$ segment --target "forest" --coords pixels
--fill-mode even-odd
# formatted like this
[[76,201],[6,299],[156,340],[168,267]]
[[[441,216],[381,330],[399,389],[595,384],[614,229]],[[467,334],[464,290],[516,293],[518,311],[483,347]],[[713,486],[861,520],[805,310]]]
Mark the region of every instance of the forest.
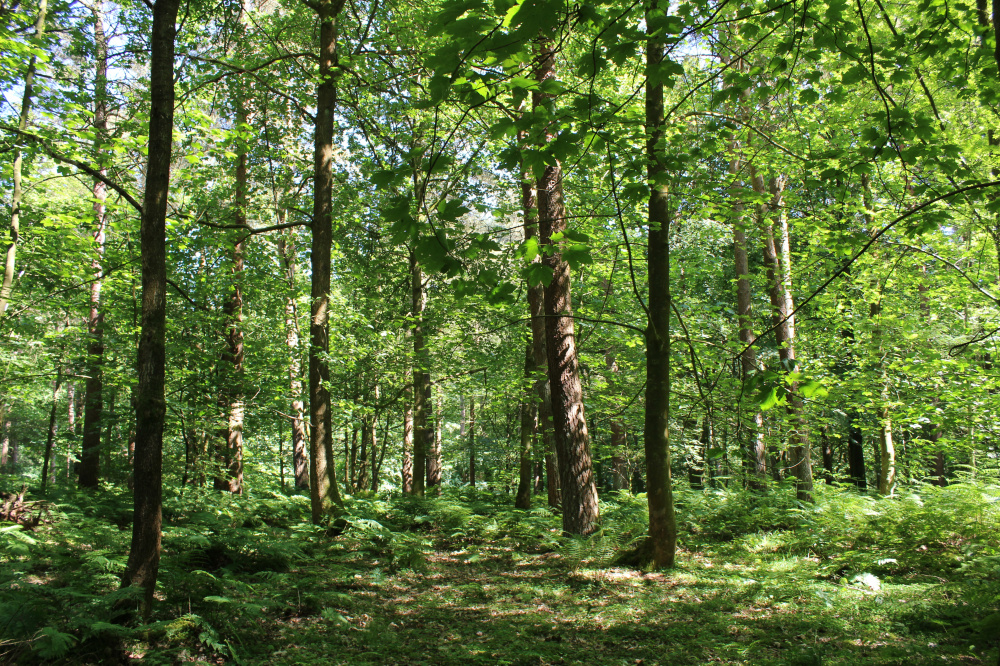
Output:
[[1000,0],[0,0],[0,217],[5,255],[0,297],[0,664],[1000,664],[1000,291]]

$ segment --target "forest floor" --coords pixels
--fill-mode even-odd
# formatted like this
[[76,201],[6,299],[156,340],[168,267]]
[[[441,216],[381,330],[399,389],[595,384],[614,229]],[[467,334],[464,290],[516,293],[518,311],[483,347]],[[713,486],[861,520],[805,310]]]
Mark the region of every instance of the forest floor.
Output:
[[[785,500],[724,496],[680,500],[691,517],[715,522],[715,530],[687,523],[676,569],[649,573],[613,566],[613,560],[642,529],[642,496],[603,504],[604,529],[589,539],[559,537],[558,518],[542,506],[526,513],[508,509],[509,496],[456,494],[438,499],[354,499],[345,522],[325,531],[303,522],[307,500],[277,495],[257,500],[190,494],[187,499],[169,498],[165,512],[164,551],[155,614],[150,624],[126,629],[110,624],[112,603],[123,596],[115,584],[128,551],[128,511],[123,496],[109,494],[97,503],[64,496],[58,518],[30,533],[0,528],[0,663],[300,664],[958,664],[996,664],[1000,603],[995,515],[976,514],[988,541],[974,534],[963,540],[922,544],[898,506],[874,515],[884,542],[879,548],[864,543],[868,523],[859,524],[851,508],[870,512],[884,501],[834,497],[819,515],[840,515],[852,532],[834,539],[814,516],[803,523],[803,511]],[[915,521],[933,523],[933,501]],[[772,529],[747,530],[756,522],[773,522]],[[936,500],[942,507],[955,500],[944,495]]]

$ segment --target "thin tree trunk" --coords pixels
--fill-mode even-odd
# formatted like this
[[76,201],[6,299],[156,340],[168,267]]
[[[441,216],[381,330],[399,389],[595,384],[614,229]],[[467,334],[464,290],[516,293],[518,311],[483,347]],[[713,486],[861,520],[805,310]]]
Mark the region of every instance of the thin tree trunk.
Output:
[[429,356],[425,341],[423,315],[426,304],[426,298],[421,267],[412,252],[410,258],[411,280],[411,314],[413,318],[412,335],[414,356],[413,377],[413,495],[424,496],[426,476],[427,455],[433,444],[433,428],[431,422],[431,381],[429,369]]
[[[102,180],[95,179],[92,187],[94,222],[92,235],[94,244],[91,266],[92,279],[89,297],[87,374],[83,438],[79,471],[79,486],[92,489],[98,485],[100,474],[101,426],[103,411],[103,375],[104,355],[103,332],[103,313],[101,309],[101,300],[104,247],[107,220],[106,203],[106,186]],[[104,144],[108,132],[107,114],[107,72],[108,64],[107,43],[103,23],[103,13],[98,3],[90,8],[94,15],[94,27],[96,68],[94,98],[94,128],[96,136],[94,146],[95,162],[100,164],[105,151]],[[100,174],[105,175],[107,170],[101,167]]]
[[7,467],[11,440],[10,435],[12,423],[8,417],[3,419],[2,433],[0,436],[0,467]]
[[[557,162],[546,166],[536,186],[538,200],[540,245],[553,249],[542,260],[552,272],[551,281],[544,288],[545,334],[555,446],[557,454],[562,500],[562,524],[564,533],[586,535],[596,530],[599,513],[579,371],[573,324],[569,266],[552,240],[553,235],[563,233],[567,228],[567,214],[563,197],[561,165]],[[541,83],[555,77],[554,64],[555,54],[550,42],[544,39],[539,42],[535,78]],[[538,116],[552,104],[552,96],[536,91],[533,95],[533,105]],[[544,141],[556,141],[556,129],[551,125],[545,129]]]
[[138,586],[145,590],[143,614],[147,619],[151,611],[160,555],[162,514],[162,451],[165,414],[165,375],[166,289],[165,232],[172,146],[174,98],[174,48],[175,26],[179,0],[154,0],[151,43],[150,86],[151,99],[146,180],[140,229],[142,276],[142,320],[137,358],[136,427],[134,466],[134,514],[130,553],[122,579],[123,587]]
[[76,434],[76,405],[75,384],[69,383],[67,386],[67,420],[66,457],[65,479],[68,484],[73,470],[74,453]]
[[[753,332],[752,303],[743,203],[736,203],[733,210],[734,261],[737,278],[737,319],[739,327],[739,338],[741,346],[741,379],[743,383],[757,370],[757,361],[753,344],[756,339]],[[739,426],[740,439],[746,442],[747,459],[751,473],[748,482],[751,488],[762,489],[766,486],[767,473],[766,464],[766,448],[763,429],[763,416],[759,408],[753,408],[753,424],[749,429],[749,437],[743,435],[745,426],[741,419]],[[742,155],[734,156],[729,165],[729,173],[733,176],[742,170]]]
[[[611,436],[610,440],[611,458],[610,462],[611,472],[611,485],[614,490],[628,489],[627,461],[625,456],[626,434],[626,427],[623,419],[619,416],[613,416],[610,424]],[[617,384],[617,377],[620,372],[613,350],[606,350],[605,355],[605,360],[609,375],[609,383],[613,389]],[[620,407],[616,403],[615,407]]]
[[475,397],[470,397],[468,429],[469,445],[469,485],[475,488],[476,484],[476,466],[475,443],[475,430],[476,426],[475,411]]
[[668,11],[658,0],[650,0],[645,10],[648,42],[646,47],[647,73],[645,88],[645,119],[647,178],[649,183],[647,259],[648,263],[648,294],[646,340],[646,373],[644,438],[649,528],[647,546],[650,561],[655,568],[672,567],[675,559],[677,530],[672,490],[670,438],[671,361],[670,320],[671,315],[670,252],[670,222],[668,173],[658,144],[664,136],[665,124],[663,83],[655,78],[662,62],[665,46],[661,38],[652,34],[655,19]]
[[[306,449],[306,433],[304,413],[305,409],[302,397],[302,384],[300,352],[300,331],[298,319],[298,310],[295,297],[296,291],[297,252],[294,242],[294,230],[290,229],[287,233],[278,236],[278,250],[288,289],[288,293],[285,299],[285,340],[288,356],[288,382],[292,413],[292,454],[296,489],[305,489],[309,487],[309,461]],[[285,219],[283,209],[279,224]]]
[[41,478],[41,488],[42,494],[46,492],[49,477],[50,465],[52,461],[54,442],[57,432],[57,420],[58,394],[62,381],[62,369],[60,366],[57,370],[56,378],[53,385],[53,391],[52,404],[50,410],[46,444],[43,457],[43,464]]
[[362,491],[367,490],[370,482],[369,473],[369,457],[370,453],[374,456],[375,419],[373,415],[365,415],[362,420],[360,450],[358,462],[358,470],[355,487],[356,491]]
[[[242,495],[243,489],[243,442],[244,408],[243,382],[244,368],[244,338],[242,323],[244,257],[243,246],[245,234],[237,229],[231,255],[233,280],[231,295],[224,304],[223,313],[226,323],[225,347],[222,357],[222,386],[221,405],[225,411],[226,424],[219,433],[222,437],[223,455],[226,464],[225,477],[216,479],[215,488]],[[247,227],[247,148],[244,140],[238,140],[238,154],[235,173],[236,177],[234,223],[242,227]],[[237,127],[243,127],[247,121],[247,113],[241,92],[237,91],[235,98]]]
[[315,130],[314,179],[314,206],[312,224],[312,264],[310,346],[309,363],[310,419],[310,489],[312,522],[319,524],[335,505],[343,505],[337,483],[333,447],[331,400],[328,388],[330,377],[329,368],[322,357],[329,352],[329,298],[331,278],[334,113],[337,105],[335,72],[337,61],[337,18],[345,0],[318,0],[316,4],[320,24],[319,69]]
[[857,424],[859,417],[855,409],[849,409],[847,413],[848,441],[848,459],[849,473],[852,481],[859,490],[865,490],[867,486],[867,481],[864,454],[862,429]]
[[[10,226],[10,242],[6,250],[4,275],[0,287],[0,317],[6,312],[12,289],[15,270],[17,244],[19,240],[19,229],[21,206],[23,196],[22,179],[22,154],[20,149],[15,148],[13,168],[13,187]],[[37,56],[32,54],[25,75],[18,126],[21,131],[27,130],[31,107],[34,81],[36,72]],[[40,0],[38,14],[34,28],[36,41],[44,35],[47,10],[47,0]]]
[[426,484],[426,488],[432,488],[440,485],[442,472],[441,465],[441,423],[442,399],[441,394],[439,391],[436,397],[434,419],[434,433],[431,446],[427,458],[426,471],[427,475]]
[[[515,500],[515,508],[522,509],[531,509],[531,503],[532,441],[536,431],[536,408],[534,396],[534,388],[529,383],[525,387],[520,406],[520,440],[518,485]],[[535,370],[532,346],[530,341],[526,344],[525,365],[525,381],[530,383]]]
[[[875,362],[874,370],[879,375],[878,381],[881,387],[880,399],[876,404],[878,431],[876,440],[877,450],[877,485],[879,493],[883,495],[891,495],[894,489],[896,469],[891,417],[888,405],[888,379],[882,357],[881,307],[880,296],[876,293],[869,305],[869,318],[872,323],[872,346]],[[876,233],[874,222],[874,206],[869,176],[862,174],[862,191],[865,210],[865,218],[871,234]],[[873,288],[878,285],[873,281]]]
[[829,435],[829,425],[822,427],[821,434],[821,443],[824,473],[824,477],[827,484],[831,484],[834,482],[833,453],[832,445]]
[[[779,356],[786,372],[792,371],[795,366],[793,303],[790,291],[790,265],[788,256],[784,256],[788,232],[783,200],[784,177],[770,178],[769,188],[771,197],[771,204],[759,206],[759,216],[763,237],[764,263],[766,269],[769,295],[772,308],[772,322],[776,326],[775,333]],[[803,403],[797,383],[791,383],[787,400],[787,408],[791,429],[788,439],[788,464],[796,480],[796,493],[799,500],[810,501],[813,487],[809,441]],[[760,195],[766,194],[762,178],[752,169],[754,189]],[[780,247],[775,241],[774,227],[768,208],[777,215],[781,242]]]
[[373,493],[377,493],[379,489],[381,471],[389,440],[389,417],[387,416],[377,462],[373,455],[372,478],[372,482],[371,489]]
[[413,422],[412,399],[412,383],[407,381],[408,377],[404,379],[409,385],[404,393],[403,422],[403,444],[401,472],[402,492],[406,494],[413,494]]

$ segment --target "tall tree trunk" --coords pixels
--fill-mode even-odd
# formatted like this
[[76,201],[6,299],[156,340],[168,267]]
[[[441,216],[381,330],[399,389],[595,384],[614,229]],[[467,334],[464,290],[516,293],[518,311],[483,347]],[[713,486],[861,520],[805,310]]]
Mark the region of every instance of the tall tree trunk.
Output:
[[134,463],[134,513],[130,553],[122,579],[123,587],[138,586],[145,590],[143,614],[147,618],[151,611],[160,555],[162,514],[162,451],[165,414],[165,376],[166,288],[165,231],[171,159],[174,100],[174,48],[175,26],[179,0],[154,0],[151,42],[150,87],[151,99],[146,180],[141,221],[142,306],[140,337],[137,357],[136,428]]
[[[537,407],[537,429],[542,451],[544,455],[547,498],[548,506],[555,508],[561,505],[558,468],[555,452],[550,385],[547,372],[548,362],[546,347],[546,327],[544,297],[544,287],[540,284],[528,285],[527,296],[529,307],[533,361],[536,369],[536,379],[534,383]],[[522,170],[522,207],[524,214],[524,232],[526,240],[538,237],[537,201],[535,194],[535,185],[530,179],[528,174]],[[532,262],[541,262],[540,252]]]
[[323,356],[329,352],[329,297],[331,277],[334,116],[337,104],[335,72],[337,60],[337,33],[336,20],[345,0],[318,0],[315,6],[318,11],[320,27],[319,62],[319,78],[314,139],[314,206],[312,224],[312,267],[309,372],[310,414],[310,489],[312,522],[319,524],[335,505],[343,505],[337,484],[333,447],[332,416],[329,390],[330,372]]
[[[215,488],[242,495],[243,489],[243,442],[244,408],[243,382],[244,370],[244,338],[242,323],[244,257],[243,246],[245,235],[242,229],[237,229],[231,256],[233,282],[230,295],[222,308],[226,324],[225,346],[221,361],[222,367],[221,405],[224,409],[225,427],[221,429],[223,456],[226,466],[225,477],[216,479]],[[234,223],[241,227],[247,227],[247,197],[248,183],[246,142],[240,138],[235,173],[236,177]],[[237,127],[242,128],[247,123],[247,113],[241,91],[236,91],[235,98]]]
[[[544,288],[545,338],[555,446],[557,454],[562,500],[562,524],[564,533],[586,535],[596,530],[599,513],[579,371],[573,324],[569,266],[551,237],[567,230],[567,214],[563,197],[561,165],[557,161],[546,166],[536,185],[538,201],[540,245],[549,246],[553,251],[543,258],[543,262],[552,272],[552,279]],[[535,75],[540,84],[555,77],[554,64],[555,55],[551,44],[546,38],[539,41]],[[550,95],[535,90],[533,94],[533,104],[537,116],[557,117],[550,111],[553,101]],[[550,125],[545,128],[544,141],[548,143],[556,140],[556,128]]]
[[[13,168],[13,187],[10,226],[10,242],[6,250],[4,275],[0,287],[0,317],[6,312],[12,289],[15,270],[17,244],[19,239],[20,208],[23,196],[22,179],[22,154],[20,149],[15,148]],[[21,131],[27,130],[31,107],[34,81],[36,72],[37,56],[32,54],[25,75],[18,126]],[[44,34],[47,9],[47,0],[40,0],[38,14],[34,28],[36,40],[40,40]]]
[[[756,340],[753,330],[752,302],[744,211],[742,203],[735,203],[733,210],[734,263],[737,277],[737,317],[741,350],[741,379],[743,383],[757,370],[757,361],[753,344]],[[741,420],[739,424],[740,439],[746,442],[746,458],[750,472],[748,484],[751,488],[762,489],[766,486],[767,473],[766,464],[766,446],[764,438],[763,415],[755,404],[753,408],[753,425],[748,428]],[[729,164],[729,173],[734,176],[743,169],[742,154],[733,157]],[[737,150],[737,143],[734,139],[732,149]],[[748,436],[743,434],[745,430],[749,430]]]
[[862,429],[858,426],[859,417],[855,409],[849,409],[847,413],[848,441],[848,457],[849,473],[852,481],[858,489],[863,490],[867,489],[867,480],[864,454]]
[[403,445],[401,471],[402,492],[406,494],[413,494],[413,435],[412,382],[408,381],[410,377],[405,377],[404,381],[409,385],[404,392],[403,421]]
[[427,460],[427,455],[433,444],[433,432],[431,410],[431,381],[429,369],[429,355],[426,345],[423,316],[426,304],[426,296],[421,266],[412,252],[410,258],[411,280],[411,316],[413,317],[412,336],[414,356],[413,375],[413,494],[423,496],[425,487]]
[[431,446],[427,455],[426,472],[427,476],[426,483],[426,487],[429,488],[440,486],[442,473],[441,462],[441,424],[442,398],[439,390],[436,397],[434,417],[434,432]]
[[[779,356],[786,373],[795,367],[793,303],[790,288],[790,257],[787,250],[788,240],[787,217],[783,203],[784,177],[771,177],[768,188],[771,196],[771,204],[758,206],[760,223],[762,228],[764,257],[772,316]],[[807,424],[804,414],[804,407],[797,383],[792,383],[789,389],[787,408],[791,429],[788,438],[788,463],[796,482],[796,493],[799,500],[810,501],[813,488],[810,451]],[[756,192],[761,195],[767,194],[762,177],[752,168],[753,185]],[[777,244],[775,238],[775,226],[770,216],[770,212],[776,213],[781,242]]]
[[43,456],[43,464],[41,478],[41,491],[45,494],[49,480],[49,473],[53,455],[54,443],[57,432],[58,393],[62,382],[62,368],[58,366],[56,377],[53,386],[53,391],[52,404],[50,410],[47,434],[47,438]]
[[76,395],[74,382],[67,385],[67,435],[65,480],[68,483],[73,472],[73,466],[75,449],[76,431]]
[[[297,251],[294,242],[294,229],[278,236],[278,250],[288,289],[288,293],[285,299],[285,340],[288,356],[288,382],[291,405],[292,445],[292,454],[296,489],[305,489],[309,487],[309,461],[306,449],[306,433],[302,392],[301,360],[300,353],[300,330],[298,320],[298,310],[295,297],[296,289]],[[285,219],[283,209],[279,224]]]
[[[625,456],[626,434],[626,428],[624,420],[619,416],[612,416],[610,425],[611,435],[610,441],[611,457],[611,485],[614,490],[628,489],[627,461]],[[605,360],[609,376],[609,384],[614,389],[617,385],[617,377],[620,372],[615,356],[614,351],[609,349],[605,351]],[[616,408],[621,407],[615,403]]]
[[389,417],[387,415],[381,444],[377,460],[373,453],[372,460],[372,478],[371,489],[373,493],[377,493],[379,489],[381,471],[389,440]]
[[[106,205],[106,187],[103,181],[95,179],[92,187],[94,222],[92,235],[94,243],[91,265],[92,280],[89,293],[87,374],[83,438],[79,474],[79,486],[87,488],[97,487],[100,475],[101,425],[103,410],[103,375],[104,355],[103,332],[103,315],[100,305],[103,282],[103,259],[107,220]],[[96,68],[94,98],[95,162],[100,164],[103,159],[108,128],[107,117],[107,72],[108,64],[107,43],[103,23],[103,13],[99,4],[90,7],[94,15],[94,28]],[[102,176],[106,174],[106,169],[100,167]]]
[[369,470],[369,457],[374,456],[375,440],[375,426],[376,420],[374,416],[369,414],[362,417],[361,437],[360,450],[358,464],[358,470],[355,488],[360,492],[368,489],[370,483]]
[[[876,402],[877,434],[877,485],[879,493],[883,495],[890,495],[894,491],[896,470],[895,457],[895,447],[893,441],[891,416],[888,405],[889,391],[888,379],[882,357],[881,304],[880,295],[876,291],[869,305],[869,318],[872,323],[872,350],[876,360],[874,369],[877,374],[881,390],[880,400]],[[877,232],[874,222],[874,205],[869,176],[862,174],[862,190],[866,221],[871,235]],[[873,290],[878,284],[873,281]]]
[[[520,439],[518,484],[515,500],[515,508],[522,509],[531,509],[532,441],[536,431],[536,404],[534,387],[527,383],[520,404]],[[526,382],[531,382],[535,369],[532,345],[530,341],[526,344],[525,365],[525,376]]]
[[475,488],[476,484],[476,466],[475,443],[475,430],[476,426],[475,409],[475,397],[470,397],[468,429],[469,445],[469,485]]
[[655,78],[663,61],[665,45],[660,36],[654,36],[653,29],[655,19],[669,11],[657,0],[650,0],[645,10],[647,29],[645,103],[645,119],[647,178],[649,182],[647,259],[648,263],[648,293],[646,340],[646,371],[644,439],[649,527],[647,546],[650,561],[655,568],[672,567],[675,559],[677,530],[672,490],[670,438],[669,433],[671,386],[671,358],[670,323],[671,295],[670,272],[670,222],[668,174],[659,143],[663,139],[665,127],[663,83]]

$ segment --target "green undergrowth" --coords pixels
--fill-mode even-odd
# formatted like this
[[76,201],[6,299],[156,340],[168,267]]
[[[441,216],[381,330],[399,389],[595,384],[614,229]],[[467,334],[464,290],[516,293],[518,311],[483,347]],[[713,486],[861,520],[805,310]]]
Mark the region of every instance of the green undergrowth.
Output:
[[603,497],[601,527],[589,537],[562,537],[558,514],[539,503],[529,512],[511,509],[511,496],[453,487],[434,497],[367,496],[348,499],[345,510],[324,526],[310,525],[308,497],[273,492],[234,497],[194,489],[165,496],[163,553],[154,615],[147,625],[126,627],[115,624],[114,604],[139,605],[134,592],[117,590],[130,539],[130,495],[106,488],[95,496],[67,490],[50,494],[48,522],[31,532],[9,525],[0,526],[0,663],[48,663],[423,664],[851,664],[996,663],[1000,620],[1000,489],[968,480],[945,488],[918,487],[893,498],[875,498],[844,487],[818,487],[815,505],[799,504],[787,487],[766,492],[676,489],[681,545],[676,569],[665,572],[635,571],[612,566],[618,555],[642,539],[646,522],[644,496],[610,492]]

